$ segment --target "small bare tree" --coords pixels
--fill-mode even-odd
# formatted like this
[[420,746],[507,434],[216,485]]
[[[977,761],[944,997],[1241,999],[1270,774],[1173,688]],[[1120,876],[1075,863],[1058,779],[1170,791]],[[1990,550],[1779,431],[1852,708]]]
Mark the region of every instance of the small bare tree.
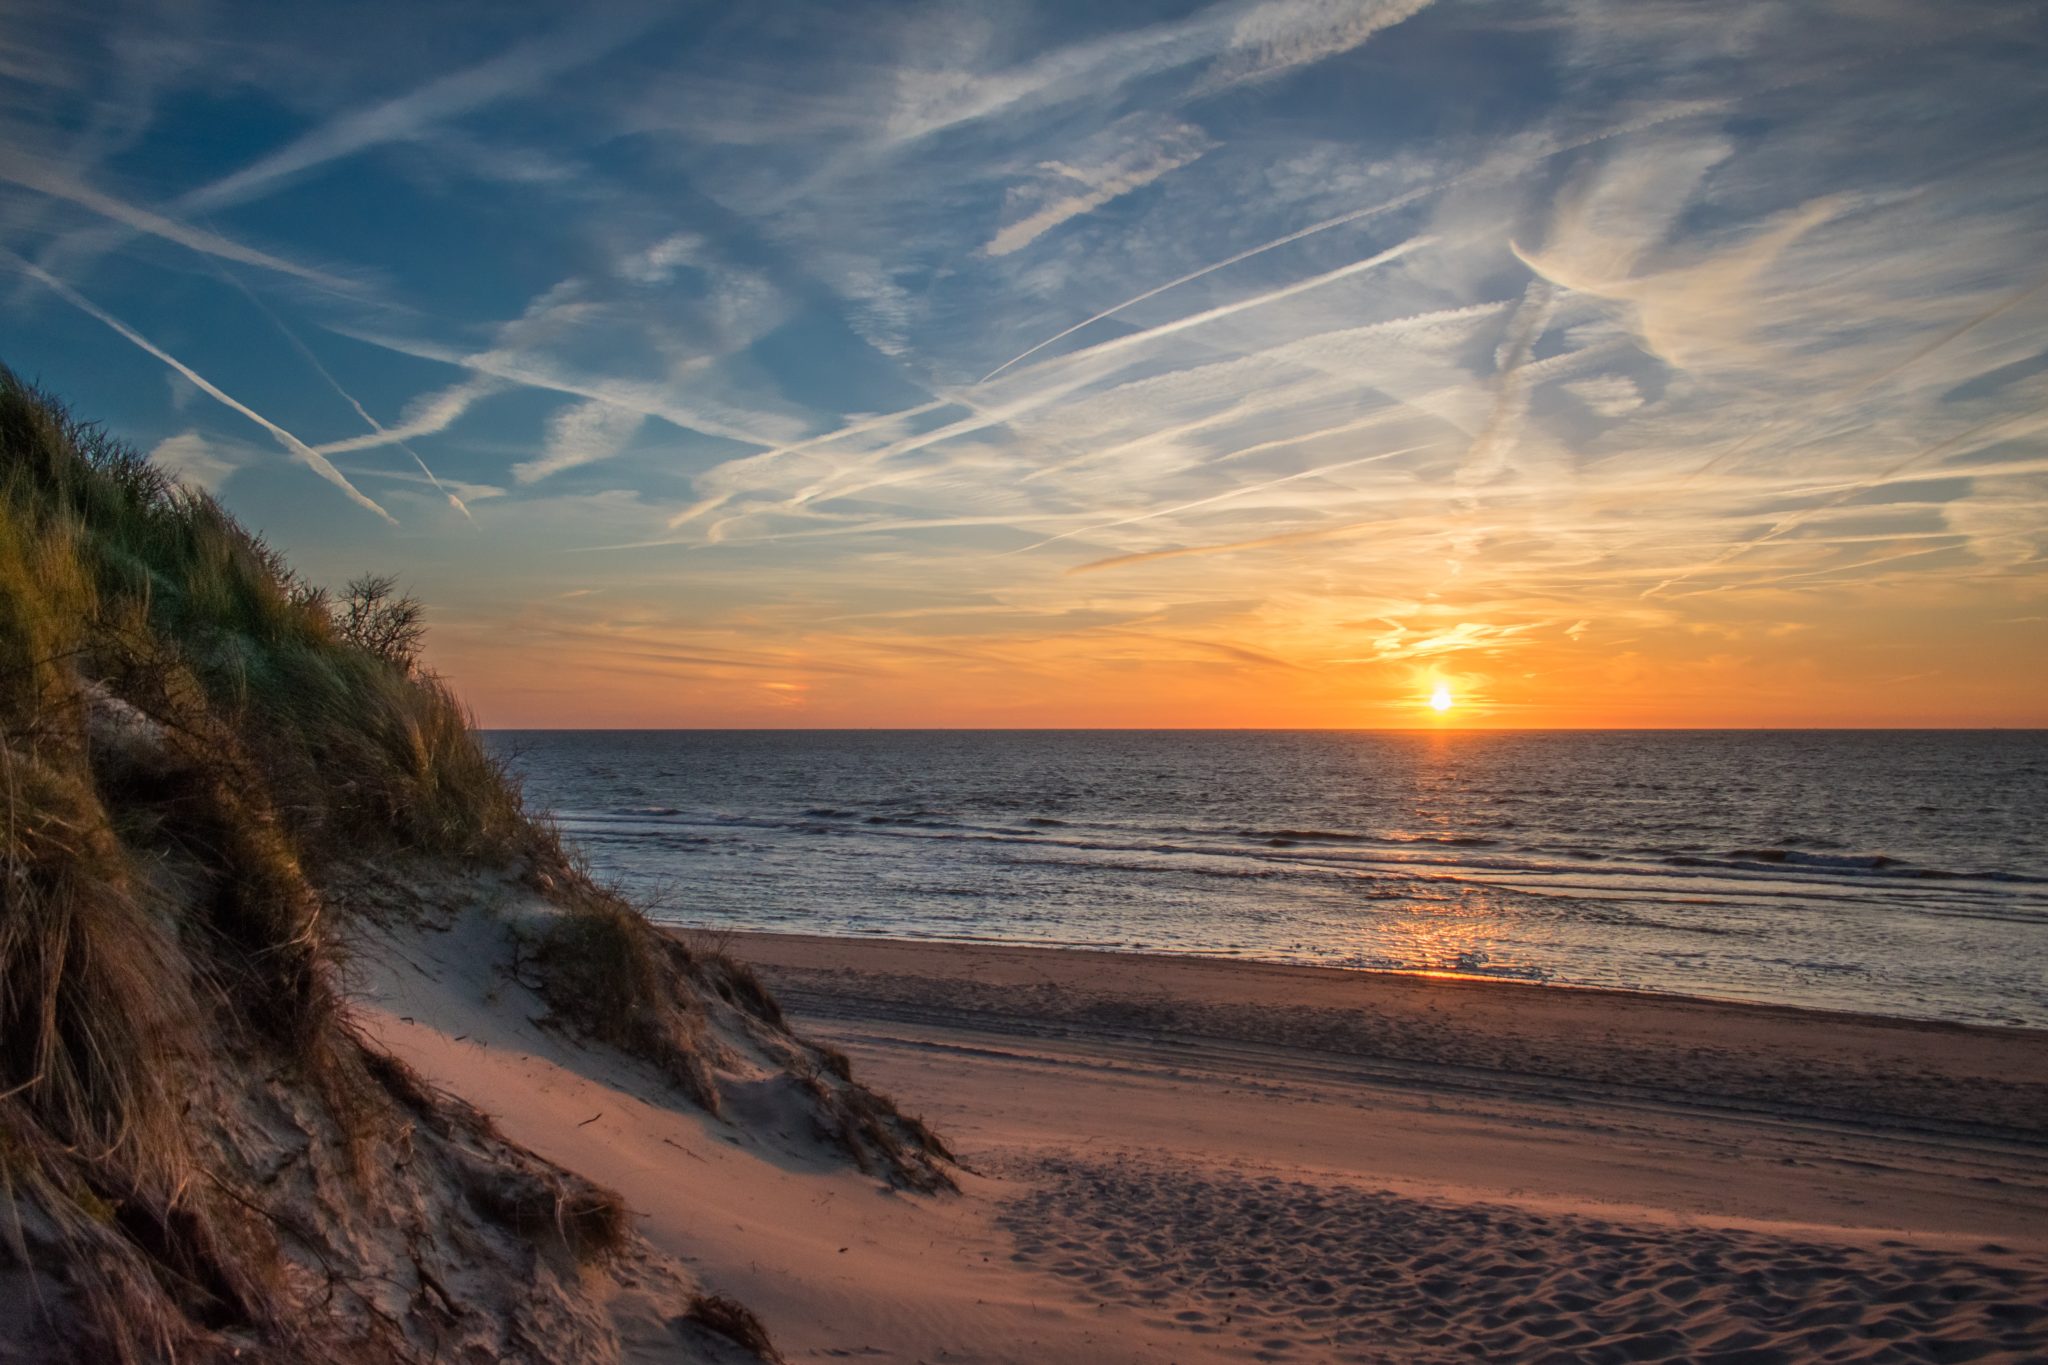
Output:
[[425,633],[424,608],[418,598],[397,592],[397,579],[386,575],[366,575],[350,582],[334,613],[335,628],[344,641],[411,672],[415,666]]

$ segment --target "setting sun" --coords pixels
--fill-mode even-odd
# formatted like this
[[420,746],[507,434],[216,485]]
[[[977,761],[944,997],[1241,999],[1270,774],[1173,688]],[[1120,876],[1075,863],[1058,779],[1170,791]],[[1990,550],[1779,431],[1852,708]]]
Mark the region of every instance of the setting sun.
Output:
[[1447,712],[1454,704],[1453,697],[1447,684],[1439,682],[1432,693],[1428,704],[1436,711],[1440,713]]

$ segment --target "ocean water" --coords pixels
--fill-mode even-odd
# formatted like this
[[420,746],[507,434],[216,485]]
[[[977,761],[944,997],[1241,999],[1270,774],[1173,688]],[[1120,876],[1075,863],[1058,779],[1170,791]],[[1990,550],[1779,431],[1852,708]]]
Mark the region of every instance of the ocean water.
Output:
[[652,903],[658,918],[696,926],[1098,947],[1647,990],[1985,1023],[2048,1026],[2048,732],[530,732],[498,731],[487,738],[600,873]]

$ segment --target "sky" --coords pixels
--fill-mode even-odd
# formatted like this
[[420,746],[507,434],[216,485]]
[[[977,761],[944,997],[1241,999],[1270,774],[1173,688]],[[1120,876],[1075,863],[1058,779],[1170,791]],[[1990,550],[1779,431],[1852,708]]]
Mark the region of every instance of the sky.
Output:
[[490,726],[2041,726],[2048,713],[2048,5],[1960,0],[1226,0],[1205,4],[887,3],[566,6],[0,0],[0,359],[216,497],[321,583],[391,572],[429,604],[429,658]]

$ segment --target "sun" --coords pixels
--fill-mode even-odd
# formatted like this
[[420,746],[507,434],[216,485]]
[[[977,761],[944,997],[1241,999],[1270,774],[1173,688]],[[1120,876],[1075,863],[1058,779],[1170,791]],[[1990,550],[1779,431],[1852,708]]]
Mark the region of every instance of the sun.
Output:
[[1455,704],[1451,691],[1446,683],[1438,682],[1435,687],[1429,700],[1429,706],[1438,713],[1445,713]]

